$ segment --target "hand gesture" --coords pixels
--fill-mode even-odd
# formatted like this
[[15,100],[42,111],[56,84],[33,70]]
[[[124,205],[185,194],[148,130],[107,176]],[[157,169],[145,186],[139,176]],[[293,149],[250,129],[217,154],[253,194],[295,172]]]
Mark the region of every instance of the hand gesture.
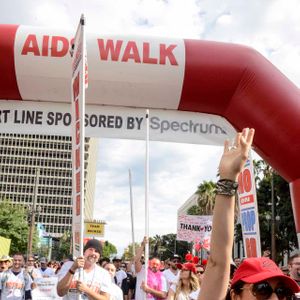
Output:
[[145,246],[148,242],[148,238],[145,236],[143,239],[142,243],[140,244],[143,246]]
[[149,288],[147,284],[143,281],[142,280],[141,288],[146,294],[148,292],[148,288]]
[[71,268],[74,271],[79,268],[83,268],[85,263],[85,261],[84,257],[78,257],[74,262]]
[[241,133],[237,133],[235,139],[234,144],[231,148],[229,145],[229,141],[227,139],[224,144],[224,151],[220,162],[219,169],[220,179],[228,179],[236,181],[238,176],[244,165],[248,157],[249,153],[252,143],[254,135],[254,129],[244,128]]
[[83,282],[79,280],[77,282],[77,286],[76,286],[78,291],[81,291],[79,292],[84,293],[88,291],[89,287]]

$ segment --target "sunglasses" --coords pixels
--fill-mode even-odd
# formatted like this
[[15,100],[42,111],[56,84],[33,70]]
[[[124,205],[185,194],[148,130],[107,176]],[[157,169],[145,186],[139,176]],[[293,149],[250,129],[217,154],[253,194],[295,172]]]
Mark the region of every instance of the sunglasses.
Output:
[[203,274],[205,272],[203,271],[197,271],[196,274]]
[[274,293],[276,294],[279,300],[292,300],[292,297],[294,294],[292,290],[288,288],[284,287],[278,287],[274,289],[271,286],[268,282],[260,282],[252,285],[252,293],[256,298],[258,300],[265,300],[269,299],[272,295]]

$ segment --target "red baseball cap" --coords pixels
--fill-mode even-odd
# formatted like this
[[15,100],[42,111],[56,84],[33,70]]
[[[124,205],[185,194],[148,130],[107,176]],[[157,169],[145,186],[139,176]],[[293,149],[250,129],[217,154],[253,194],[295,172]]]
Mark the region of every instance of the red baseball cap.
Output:
[[291,278],[285,275],[275,263],[275,262],[270,259],[265,257],[259,258],[249,258],[245,259],[237,269],[234,274],[231,284],[232,288],[237,282],[242,281],[246,283],[255,283],[269,279],[274,278],[278,278],[289,288],[295,293],[300,291],[298,284]]

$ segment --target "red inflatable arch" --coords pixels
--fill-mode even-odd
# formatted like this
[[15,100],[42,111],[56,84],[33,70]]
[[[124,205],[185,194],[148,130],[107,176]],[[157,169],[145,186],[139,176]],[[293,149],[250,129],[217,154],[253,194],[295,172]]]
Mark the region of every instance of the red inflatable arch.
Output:
[[[87,37],[89,68],[89,88],[87,92],[87,103],[156,108],[176,109],[182,111],[203,112],[223,116],[238,130],[244,127],[252,127],[256,129],[254,145],[256,152],[260,155],[290,183],[290,187],[297,233],[300,233],[300,162],[298,158],[300,151],[300,128],[299,124],[300,108],[300,93],[298,88],[267,60],[255,50],[240,45],[194,40],[168,39],[148,37],[110,37],[94,34]],[[68,52],[73,33],[54,30],[13,25],[0,25],[0,70],[1,74],[0,87],[0,99],[70,102],[70,58]]]

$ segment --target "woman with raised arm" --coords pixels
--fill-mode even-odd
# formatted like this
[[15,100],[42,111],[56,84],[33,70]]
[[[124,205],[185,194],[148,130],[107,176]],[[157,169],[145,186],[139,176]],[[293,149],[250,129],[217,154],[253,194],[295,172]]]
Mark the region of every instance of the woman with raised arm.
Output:
[[300,291],[297,283],[287,276],[285,276],[275,263],[268,258],[246,258],[235,272],[230,289],[226,297],[228,287],[230,271],[230,265],[234,233],[234,214],[235,196],[238,186],[237,179],[248,157],[249,151],[251,147],[254,135],[254,129],[245,128],[241,133],[237,133],[234,144],[231,148],[228,141],[225,142],[223,155],[220,162],[219,169],[220,179],[217,184],[216,193],[216,198],[213,217],[213,229],[211,239],[211,244],[210,255],[202,283],[198,300],[222,300],[226,299],[237,300],[292,300],[294,293]]
[[235,197],[238,185],[237,180],[238,176],[242,169],[247,159],[252,143],[254,135],[254,129],[245,128],[241,133],[237,133],[233,146],[230,146],[228,139],[224,144],[224,151],[219,164],[219,171],[220,179],[217,184],[216,196],[213,217],[213,228],[211,238],[211,243],[210,254],[201,287],[201,291],[197,300],[224,300],[225,298],[229,282],[231,257],[234,233],[234,215]]

